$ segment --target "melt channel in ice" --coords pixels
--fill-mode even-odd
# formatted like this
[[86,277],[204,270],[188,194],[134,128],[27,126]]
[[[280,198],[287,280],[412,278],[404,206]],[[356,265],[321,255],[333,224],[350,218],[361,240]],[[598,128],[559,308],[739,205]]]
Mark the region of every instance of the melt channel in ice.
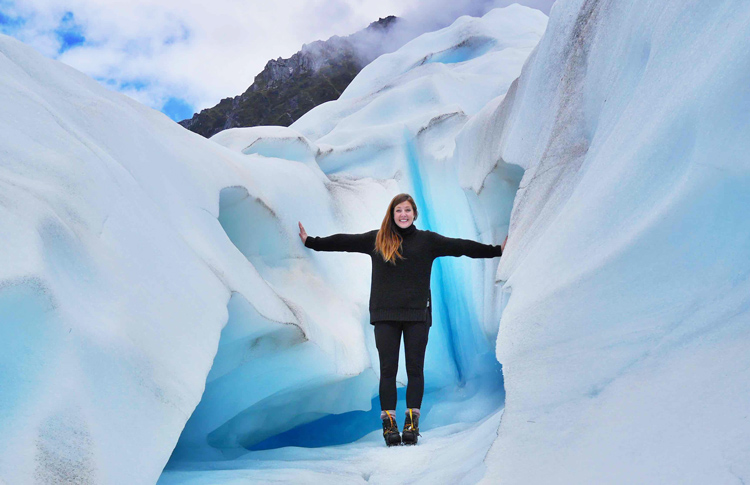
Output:
[[[326,235],[335,232],[363,232],[378,227],[390,196],[401,191],[412,193],[420,208],[419,228],[499,244],[505,236],[513,198],[523,170],[488,158],[473,168],[475,153],[455,150],[457,136],[467,138],[485,123],[481,111],[500,102],[544,30],[547,18],[536,10],[515,6],[490,12],[481,19],[463,17],[447,29],[419,37],[396,52],[379,58],[362,71],[338,100],[317,107],[289,128],[265,127],[230,129],[213,136],[212,140],[238,152],[275,159],[290,158],[321,168],[328,178],[330,190],[339,201],[338,227],[322,226],[314,219],[302,221],[311,235]],[[377,353],[368,319],[369,260],[361,255],[309,253],[323,279],[316,285],[336,287],[342,301],[357,302],[351,318],[336,308],[313,297],[301,303],[305,311],[316,311],[325,324],[355,328],[361,333],[371,367],[356,375],[342,376],[328,369],[305,369],[305,374],[319,372],[322,380],[299,374],[304,386],[287,378],[278,384],[284,391],[255,388],[260,376],[274,381],[278,366],[269,356],[250,361],[247,350],[250,318],[230,316],[202,401],[186,427],[168,471],[200,467],[189,462],[236,457],[254,450],[292,445],[317,447],[354,441],[379,428],[377,393]],[[433,298],[437,306],[425,366],[427,390],[423,407],[425,428],[458,422],[474,422],[497,411],[503,404],[502,376],[494,352],[500,299],[493,280],[497,261],[463,259],[455,261],[439,260],[433,272]],[[267,238],[247,226],[257,215],[245,208],[243,194],[224,191],[220,219],[230,238],[270,284],[286,298],[298,300],[311,282],[263,262],[263,252],[286,252],[271,240],[263,243],[267,248],[258,251],[256,240]],[[459,178],[458,166],[463,164],[463,175],[485,170],[485,191]],[[273,359],[295,358],[291,352],[278,352]],[[403,361],[398,379],[405,384]]]

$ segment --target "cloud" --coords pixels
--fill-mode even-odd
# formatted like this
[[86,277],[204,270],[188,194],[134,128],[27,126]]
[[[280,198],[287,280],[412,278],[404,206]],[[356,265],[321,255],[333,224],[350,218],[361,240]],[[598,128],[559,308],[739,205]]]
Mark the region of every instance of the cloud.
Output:
[[548,16],[553,0],[418,0],[408,3],[402,15],[420,27],[425,32],[435,30],[446,26],[462,15],[468,15],[478,17],[495,8],[505,7],[513,3],[517,3],[541,10]]
[[[244,92],[269,59],[292,56],[305,43],[354,33],[381,17],[390,15],[407,16],[424,31],[445,26],[462,14],[481,15],[502,0],[279,0],[272,2],[253,0],[216,0],[210,4],[191,0],[47,0],[0,0],[0,30],[16,37],[48,56],[69,64],[110,87],[177,118],[192,109],[196,111],[216,104],[220,99]],[[520,3],[551,3],[551,0],[524,0]]]

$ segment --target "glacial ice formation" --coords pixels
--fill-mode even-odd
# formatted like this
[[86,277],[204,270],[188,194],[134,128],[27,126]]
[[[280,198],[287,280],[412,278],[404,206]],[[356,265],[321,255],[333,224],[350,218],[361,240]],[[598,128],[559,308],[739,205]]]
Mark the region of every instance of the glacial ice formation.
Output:
[[[750,203],[750,3],[728,0],[712,2],[557,0],[549,21],[539,12],[514,5],[421,37],[366,67],[338,101],[323,104],[291,126],[228,130],[207,142],[164,117],[9,38],[0,35],[0,232],[4,246],[0,276],[0,483],[192,483],[288,481],[453,483],[736,483],[750,480],[750,429],[746,411],[750,390],[750,225],[746,214]],[[377,357],[367,315],[369,261],[353,253],[311,253],[297,239],[297,220],[314,236],[377,228],[392,195],[411,191],[420,206],[419,228],[499,244],[510,225],[510,240],[501,261],[439,259],[433,272],[434,326],[427,355],[425,440],[415,449],[385,449],[376,430]],[[340,441],[318,437],[334,428]]]
[[[422,226],[450,235],[500,243],[505,230],[456,184],[452,139],[475,111],[505,91],[544,29],[546,17],[529,9],[514,6],[481,19],[465,18],[433,38],[441,51],[428,50],[429,43],[413,45],[392,60],[419,63],[400,66],[398,85],[318,108],[305,121],[327,129],[325,139],[301,124],[290,129],[269,127],[223,134],[210,141],[188,132],[164,117],[7,37],[0,37],[0,101],[0,144],[2,151],[0,226],[5,249],[0,270],[0,379],[1,479],[9,483],[72,481],[98,483],[155,483],[174,448],[176,461],[229,459],[274,439],[283,444],[296,430],[343,417],[359,423],[347,436],[353,441],[369,431],[373,419],[357,417],[371,410],[377,387],[376,354],[367,315],[369,261],[356,255],[311,253],[297,238],[297,221],[302,220],[312,235],[363,231],[378,227],[390,197],[401,191],[413,191],[424,213]],[[494,352],[497,315],[492,262],[461,259],[438,265],[432,298],[440,302],[428,355],[426,413],[431,413],[431,425],[496,416],[503,389]],[[506,182],[505,224],[521,169],[508,166],[496,183]],[[471,398],[476,406],[458,412],[460,400]]]
[[[612,1],[571,0],[554,4],[546,34],[525,65],[519,80],[499,107],[487,136],[499,141],[497,153],[505,161],[525,168],[511,221],[509,243],[497,274],[511,294],[502,316],[496,355],[503,364],[507,401],[497,439],[486,459],[486,483],[575,483],[741,483],[750,479],[750,428],[746,404],[750,395],[750,228],[747,215],[750,202],[750,9],[748,2]],[[465,180],[480,180],[472,169]]]
[[[225,130],[211,139],[240,153],[261,155],[270,163],[284,164],[293,159],[324,170],[328,186],[336,201],[336,218],[359,233],[378,227],[388,200],[379,194],[407,191],[414,195],[422,212],[418,227],[500,243],[508,224],[512,201],[523,171],[504,164],[497,169],[500,179],[488,202],[472,201],[456,182],[453,141],[477,107],[499,97],[519,73],[521,64],[543,32],[546,17],[534,10],[517,6],[488,13],[481,19],[462,17],[451,27],[415,40],[391,55],[381,57],[363,70],[340,99],[312,110],[291,127],[259,127]],[[209,376],[203,399],[188,423],[171,462],[170,469],[212,456],[234,458],[256,447],[300,443],[294,428],[316,437],[301,441],[310,447],[341,443],[342,438],[328,429],[348,427],[346,442],[359,438],[378,427],[377,411],[369,413],[369,422],[352,427],[357,414],[370,410],[377,397],[377,356],[368,319],[369,260],[359,255],[309,253],[323,277],[310,278],[311,268],[289,274],[288,257],[298,252],[279,239],[284,230],[258,232],[247,223],[264,219],[266,210],[248,202],[247,194],[226,188],[223,192],[219,220],[230,239],[281,296],[322,322],[341,322],[339,331],[354,332],[345,350],[369,358],[365,365],[337,373],[335,368],[309,367],[291,379],[276,368],[287,369],[265,355],[256,359],[243,349],[258,337],[248,329],[239,331],[253,336],[239,340],[226,334],[232,327],[257,326],[251,317],[234,318],[232,310],[214,364],[235,365],[220,377]],[[476,393],[494,395],[495,409],[502,404],[502,376],[493,352],[498,322],[493,274],[498,261],[440,261],[436,263],[432,288],[438,310],[431,334],[426,366],[425,428],[462,419],[475,420],[491,409],[477,404],[477,409],[457,417],[454,409],[439,405],[432,413],[433,403],[449,401],[447,389],[486,401]],[[311,286],[323,290],[328,286],[337,287],[328,295],[305,299],[299,295]],[[335,231],[323,229],[313,221],[302,220],[310,234],[328,234]],[[357,308],[348,315],[329,303],[338,299],[343,307],[355,301]],[[275,382],[256,388],[259,372]],[[286,183],[274,189],[287,194],[295,193]],[[314,362],[314,357],[293,357],[290,351],[288,358]],[[362,202],[371,199],[378,193],[377,204]],[[318,425],[301,426],[319,419]],[[398,380],[405,383],[403,368]]]

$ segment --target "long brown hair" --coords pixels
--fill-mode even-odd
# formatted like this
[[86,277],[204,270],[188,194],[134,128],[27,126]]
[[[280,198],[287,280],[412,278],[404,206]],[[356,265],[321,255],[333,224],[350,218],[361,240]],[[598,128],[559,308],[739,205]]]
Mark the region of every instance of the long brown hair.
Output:
[[414,221],[416,221],[418,214],[417,206],[413,198],[409,194],[401,193],[394,197],[390,203],[385,217],[377,234],[375,246],[377,251],[382,255],[384,261],[396,264],[396,259],[404,259],[400,251],[403,238],[398,232],[393,214],[396,206],[406,201],[410,201],[414,214]]

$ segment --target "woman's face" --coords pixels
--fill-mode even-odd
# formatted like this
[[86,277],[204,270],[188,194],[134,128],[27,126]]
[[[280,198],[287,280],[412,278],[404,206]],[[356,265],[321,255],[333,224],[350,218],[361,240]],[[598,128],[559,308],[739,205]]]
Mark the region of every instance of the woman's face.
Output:
[[404,201],[396,206],[394,209],[394,219],[396,223],[400,228],[404,229],[409,227],[413,223],[414,217],[413,207],[409,201]]

